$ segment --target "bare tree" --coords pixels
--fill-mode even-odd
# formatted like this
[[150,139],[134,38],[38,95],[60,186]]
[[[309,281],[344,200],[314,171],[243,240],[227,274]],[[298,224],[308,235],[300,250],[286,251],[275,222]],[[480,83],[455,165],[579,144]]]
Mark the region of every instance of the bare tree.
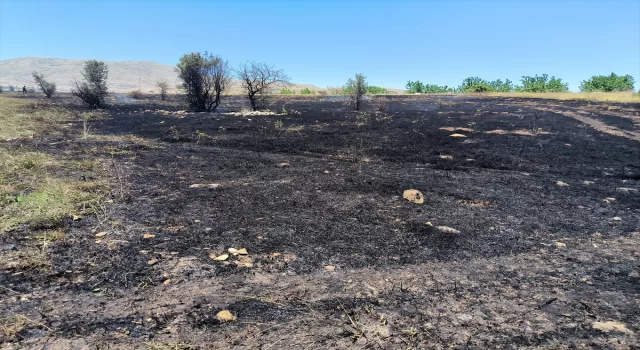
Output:
[[105,98],[108,94],[106,82],[108,75],[108,68],[105,62],[96,60],[90,60],[85,62],[85,65],[82,74],[84,81],[79,84],[76,80],[75,83],[76,87],[72,89],[71,94],[80,98],[88,105],[95,108],[100,108],[105,106]]
[[242,83],[253,110],[257,110],[265,105],[271,93],[270,88],[275,84],[283,84],[286,86],[290,85],[289,77],[285,75],[282,70],[277,70],[272,66],[267,65],[263,63],[246,62],[236,70],[237,77]]
[[176,68],[176,71],[183,82],[181,88],[185,90],[188,104],[193,109],[197,111],[211,111],[216,109],[220,103],[223,95],[231,85],[232,73],[227,61],[206,52],[204,54],[196,53],[187,54],[182,57]]
[[41,88],[42,92],[46,95],[47,98],[51,98],[54,93],[55,93],[56,89],[56,84],[51,82],[46,81],[43,74],[33,71],[32,75],[37,85]]
[[368,86],[366,82],[366,77],[362,74],[356,74],[355,79],[356,80],[349,78],[345,86],[345,90],[348,95],[350,99],[350,105],[354,107],[355,110],[359,110],[362,103],[363,97],[367,91]]
[[166,99],[169,85],[168,84],[166,81],[158,81],[156,84],[156,85],[160,90],[160,96],[162,101],[165,101]]

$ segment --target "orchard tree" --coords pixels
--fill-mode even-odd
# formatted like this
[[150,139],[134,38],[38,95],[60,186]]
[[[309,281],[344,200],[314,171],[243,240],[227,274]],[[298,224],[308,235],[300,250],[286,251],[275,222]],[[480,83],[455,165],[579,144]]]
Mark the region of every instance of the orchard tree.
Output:
[[282,70],[276,70],[275,68],[264,63],[248,62],[244,62],[236,71],[237,78],[241,81],[247,97],[254,111],[264,107],[271,95],[271,89],[274,85],[279,84],[284,85],[286,89],[290,84],[290,78],[286,76]]
[[196,111],[205,111],[209,112],[216,109],[219,105],[224,94],[230,86],[232,77],[232,73],[227,61],[206,52],[202,54],[198,52],[185,55],[181,57],[176,69],[179,77],[182,81],[181,87],[186,93],[187,102],[192,109]]
[[362,103],[363,97],[366,94],[368,86],[366,82],[366,77],[362,74],[355,74],[355,80],[350,78],[345,85],[345,90],[349,97],[349,103],[355,110],[359,110]]
[[635,81],[632,75],[619,76],[612,72],[610,76],[601,75],[597,76],[593,76],[588,80],[582,81],[580,85],[580,90],[584,92],[602,92],[625,91],[633,91]]

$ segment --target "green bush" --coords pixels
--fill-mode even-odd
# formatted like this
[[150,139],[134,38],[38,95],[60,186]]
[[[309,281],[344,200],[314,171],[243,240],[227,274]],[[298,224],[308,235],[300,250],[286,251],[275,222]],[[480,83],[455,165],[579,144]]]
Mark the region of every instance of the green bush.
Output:
[[144,96],[141,90],[137,89],[136,90],[132,90],[127,93],[127,95],[129,98],[136,99],[142,99]]
[[311,90],[307,88],[304,89],[300,91],[301,95],[308,95],[315,94],[315,91]]
[[488,83],[494,91],[501,92],[510,92],[514,90],[514,86],[512,82],[508,79],[507,78],[505,82],[499,79]]
[[424,84],[419,81],[408,81],[405,88],[406,89],[408,93],[423,93],[424,91]]
[[379,94],[387,94],[388,92],[387,90],[381,87],[375,86],[368,86],[367,91],[368,94],[378,95]]
[[522,86],[516,87],[516,91],[521,92],[564,92],[568,91],[568,83],[563,83],[562,79],[553,77],[549,78],[547,74],[543,74],[540,76],[537,75],[533,77],[529,76],[522,76],[521,80]]
[[106,83],[108,76],[108,68],[105,62],[96,60],[90,60],[85,62],[85,63],[82,73],[81,73],[84,79],[81,83],[75,82],[75,88],[72,88],[71,94],[78,97],[86,104],[91,107],[96,108],[105,107],[105,98],[108,93],[108,89]]
[[487,81],[478,77],[470,77],[463,80],[462,84],[458,87],[459,92],[468,93],[492,92],[495,91],[494,87]]
[[363,100],[363,96],[367,91],[368,85],[366,82],[366,77],[362,74],[356,74],[354,79],[348,79],[348,80],[344,87],[345,91],[349,91],[347,95],[349,96],[350,100],[350,104],[355,110],[359,110]]
[[408,93],[451,93],[456,92],[454,88],[446,86],[441,86],[433,84],[424,84],[419,81],[408,81],[405,87]]
[[220,104],[223,97],[231,85],[232,79],[232,71],[227,61],[218,56],[216,56],[205,51],[204,55],[199,52],[182,55],[176,68],[179,78],[182,82],[182,87],[185,92],[185,99],[191,109],[198,112],[208,112],[215,111]]
[[55,93],[56,89],[56,84],[45,80],[44,75],[40,73],[33,71],[32,75],[37,85],[41,88],[42,92],[46,95],[47,98],[51,98],[54,93]]
[[165,81],[158,81],[156,84],[156,85],[160,90],[160,96],[162,101],[165,101],[167,96],[169,86],[167,82]]
[[634,90],[634,79],[631,75],[619,76],[612,72],[611,75],[607,76],[603,75],[593,76],[589,79],[581,82],[580,89],[583,92],[602,92],[625,91]]
[[295,92],[292,90],[286,88],[282,88],[280,91],[280,94],[283,95],[295,95]]

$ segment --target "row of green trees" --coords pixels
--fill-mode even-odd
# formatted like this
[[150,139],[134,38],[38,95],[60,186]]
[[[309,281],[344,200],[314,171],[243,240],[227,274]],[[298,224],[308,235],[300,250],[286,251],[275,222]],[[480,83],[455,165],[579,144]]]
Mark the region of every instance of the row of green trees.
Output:
[[[464,79],[461,85],[457,87],[442,86],[431,84],[424,84],[419,81],[407,81],[406,88],[409,93],[465,93],[488,92],[564,92],[568,91],[568,83],[563,82],[561,78],[550,77],[546,74],[531,76],[522,76],[520,85],[516,86],[508,78],[504,81],[500,80],[489,81],[478,77],[471,77]],[[581,82],[580,91],[585,92],[599,92],[632,91],[634,88],[634,78],[630,75],[619,76],[612,72],[611,75],[604,75],[594,76],[587,80]]]

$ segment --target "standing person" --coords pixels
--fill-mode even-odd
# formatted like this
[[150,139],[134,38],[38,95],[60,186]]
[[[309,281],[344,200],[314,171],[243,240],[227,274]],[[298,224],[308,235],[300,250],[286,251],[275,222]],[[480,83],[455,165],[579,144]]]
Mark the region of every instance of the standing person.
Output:
[[23,91],[23,95],[26,94],[27,94],[27,90],[26,86],[23,86],[22,93]]

